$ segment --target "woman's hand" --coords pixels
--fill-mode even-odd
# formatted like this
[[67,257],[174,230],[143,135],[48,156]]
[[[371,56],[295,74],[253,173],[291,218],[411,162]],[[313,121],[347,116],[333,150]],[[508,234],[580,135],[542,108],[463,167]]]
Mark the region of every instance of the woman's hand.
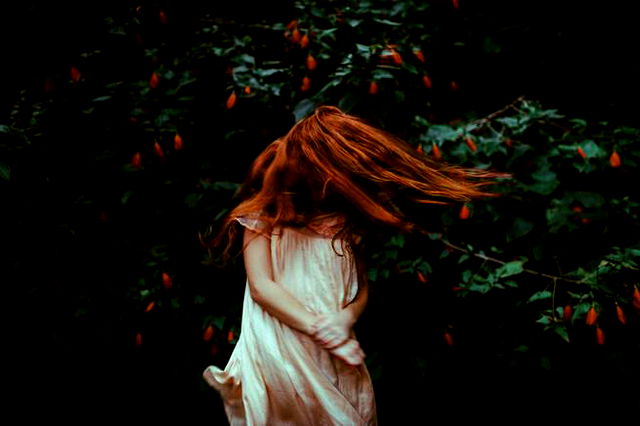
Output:
[[335,348],[343,344],[349,339],[351,328],[354,323],[354,319],[349,310],[343,309],[337,312],[319,314],[316,320],[311,327],[311,336],[318,344],[327,349]]
[[360,346],[359,342],[353,338],[349,338],[345,343],[335,348],[329,350],[333,355],[343,360],[347,364],[352,367],[355,367],[363,363],[365,355]]

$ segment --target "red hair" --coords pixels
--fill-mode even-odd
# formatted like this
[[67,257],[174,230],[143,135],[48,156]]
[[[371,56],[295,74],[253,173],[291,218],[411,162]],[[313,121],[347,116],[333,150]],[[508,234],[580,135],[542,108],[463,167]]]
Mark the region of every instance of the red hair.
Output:
[[493,179],[512,175],[480,169],[456,166],[433,160],[417,151],[405,141],[333,106],[320,106],[309,116],[297,122],[287,134],[271,143],[255,160],[238,195],[241,200],[237,206],[227,214],[214,244],[219,246],[226,237],[224,256],[228,258],[228,252],[237,236],[236,216],[256,215],[266,224],[262,232],[268,237],[274,229],[283,226],[305,227],[318,213],[333,212],[342,214],[346,219],[334,239],[341,237],[349,243],[347,247],[355,247],[365,225],[382,225],[409,231],[417,226],[407,217],[400,206],[413,203],[449,204],[453,201],[467,202],[475,198],[500,196],[498,194],[484,191],[481,187],[495,183]]

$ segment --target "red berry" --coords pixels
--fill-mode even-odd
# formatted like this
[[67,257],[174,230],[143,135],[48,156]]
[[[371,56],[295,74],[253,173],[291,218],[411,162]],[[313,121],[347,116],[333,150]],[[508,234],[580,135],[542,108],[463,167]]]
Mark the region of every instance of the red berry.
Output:
[[166,272],[162,272],[162,283],[164,287],[168,289],[172,288],[172,280],[171,276],[167,273]]
[[209,325],[205,330],[202,337],[204,341],[208,342],[209,341],[212,339],[214,333],[214,329],[212,325]]
[[230,109],[233,108],[236,103],[237,96],[234,90],[229,96],[227,99],[226,104],[226,109]]
[[160,79],[158,74],[155,72],[153,72],[150,78],[149,83],[150,88],[155,89],[159,84]]
[[614,150],[609,159],[610,165],[615,168],[620,167],[621,163],[621,160],[619,154]]
[[585,323],[588,325],[594,325],[598,316],[596,311],[594,307],[592,306],[588,311],[586,317]]
[[136,168],[140,168],[141,166],[141,154],[140,152],[136,152],[133,156],[131,162],[132,167]]
[[181,150],[183,147],[183,141],[181,135],[178,133],[176,133],[174,137],[174,149],[177,151]]
[[468,219],[470,215],[470,210],[469,208],[465,203],[461,208],[459,212],[459,218],[463,220],[464,220]]
[[378,85],[376,81],[371,81],[369,87],[368,93],[372,95],[374,95],[378,93]]
[[624,325],[625,325],[627,321],[626,316],[622,308],[616,303],[616,311],[618,320]]

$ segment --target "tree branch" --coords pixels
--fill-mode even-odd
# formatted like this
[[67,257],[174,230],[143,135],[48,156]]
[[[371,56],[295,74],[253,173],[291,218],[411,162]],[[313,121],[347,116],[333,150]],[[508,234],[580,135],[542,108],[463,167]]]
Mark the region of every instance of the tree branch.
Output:
[[[466,249],[458,246],[442,238],[439,238],[440,241],[447,246],[455,250],[460,251],[468,255],[476,257],[484,260],[502,265],[506,264],[507,262],[482,254],[478,253],[473,253]],[[579,284],[584,284],[584,280],[577,280],[570,278],[562,276],[558,276],[544,273],[523,267],[523,271],[530,274],[547,278],[554,280],[559,280],[572,283]]]

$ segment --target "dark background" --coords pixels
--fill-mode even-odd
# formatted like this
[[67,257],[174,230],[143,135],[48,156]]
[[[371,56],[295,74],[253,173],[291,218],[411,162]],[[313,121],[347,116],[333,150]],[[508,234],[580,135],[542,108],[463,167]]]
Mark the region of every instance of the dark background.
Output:
[[[7,187],[11,219],[3,224],[5,258],[10,260],[6,276],[9,341],[5,343],[12,359],[5,367],[16,381],[6,382],[6,390],[19,401],[21,414],[92,425],[96,419],[152,421],[174,419],[183,424],[216,424],[224,422],[219,402],[198,376],[207,359],[196,342],[200,335],[184,332],[193,328],[195,318],[157,314],[154,320],[164,335],[145,335],[149,342],[138,351],[131,351],[128,321],[134,320],[118,302],[117,291],[110,285],[119,276],[135,270],[136,265],[125,256],[130,247],[107,246],[87,254],[85,247],[97,248],[91,242],[123,231],[106,227],[65,242],[60,230],[51,228],[59,216],[75,212],[55,207],[69,201],[48,198],[45,182],[33,181],[31,186],[42,192],[30,196]],[[445,120],[470,111],[485,114],[521,95],[542,101],[545,105],[587,119],[636,124],[639,88],[637,52],[638,30],[631,4],[614,2],[492,1],[462,1],[466,19],[443,24],[442,38],[464,31],[485,32],[500,48],[496,53],[447,57],[451,72],[467,88],[462,95],[440,101],[438,114]],[[610,363],[604,363],[605,354],[596,347],[557,347],[559,363],[550,373],[542,373],[523,359],[519,369],[510,369],[492,349],[499,334],[510,330],[495,330],[484,344],[481,339],[487,328],[502,327],[502,315],[523,315],[509,307],[494,312],[495,318],[476,303],[467,304],[469,347],[463,351],[439,346],[425,362],[438,367],[428,370],[433,385],[427,389],[405,362],[418,352],[421,337],[386,320],[363,317],[362,340],[377,343],[381,334],[389,344],[371,343],[379,352],[385,373],[377,397],[383,401],[379,413],[386,424],[418,423],[415,415],[425,409],[425,418],[508,420],[507,407],[523,409],[532,416],[544,415],[558,409],[578,415],[579,411],[604,408],[623,413],[638,402],[619,388],[637,384],[629,377],[615,377],[620,372]],[[4,5],[0,17],[3,65],[0,87],[0,124],[4,120],[23,89],[42,85],[44,75],[64,72],[78,54],[104,43],[104,17],[128,13],[128,2],[99,1],[25,2]],[[249,6],[243,2],[166,2],[145,4],[163,6],[172,19],[175,40],[188,40],[193,25],[205,11],[241,23],[274,16],[287,22],[294,12],[290,6],[264,2]],[[62,313],[75,307],[78,289],[91,285],[93,313],[82,322]],[[407,295],[400,293],[397,298],[371,301],[401,307]],[[426,301],[423,309],[441,315],[437,301]],[[484,299],[485,306],[500,306],[500,295]],[[71,277],[71,285],[55,279],[61,270]],[[194,247],[175,256],[197,257]],[[471,326],[478,315],[483,315],[483,325]],[[227,357],[231,348],[224,348],[218,359]],[[446,7],[450,2],[433,2],[435,7]],[[620,360],[627,359],[622,346]],[[426,329],[425,336],[437,331]],[[19,219],[21,227],[12,226]]]

